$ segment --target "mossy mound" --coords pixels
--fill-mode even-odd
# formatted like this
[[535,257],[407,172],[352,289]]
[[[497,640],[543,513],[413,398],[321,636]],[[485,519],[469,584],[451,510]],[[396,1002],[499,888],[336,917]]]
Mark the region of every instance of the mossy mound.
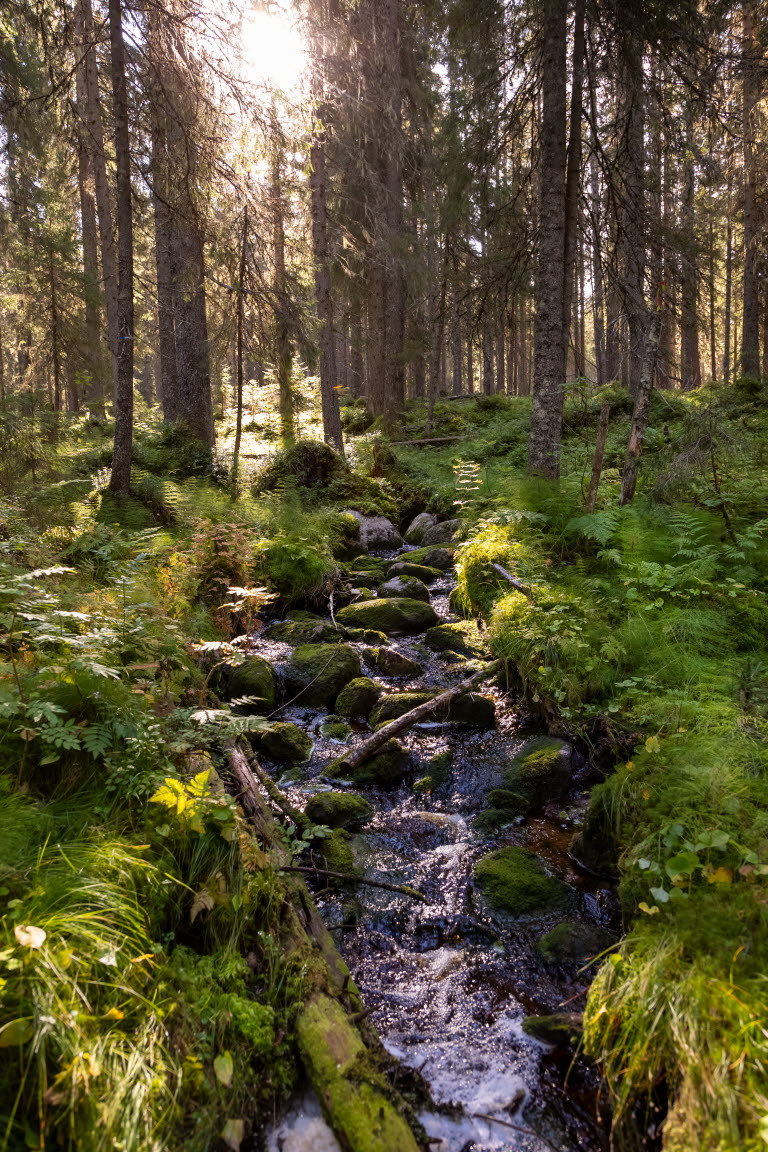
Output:
[[408,576],[416,578],[426,585],[431,584],[444,574],[437,568],[406,561],[398,561],[390,565],[387,574],[387,579],[397,576]]
[[427,760],[424,766],[428,771],[426,775],[414,782],[413,787],[414,792],[423,793],[431,793],[448,781],[453,758],[452,753],[447,751],[439,753]]
[[556,1046],[573,1047],[578,1044],[583,1030],[583,1019],[581,1014],[569,1013],[558,1013],[546,1016],[528,1016],[523,1019],[522,1026],[524,1032],[540,1042]]
[[395,575],[380,585],[377,590],[378,596],[382,598],[395,597],[419,600],[429,604],[430,596],[428,588],[421,580],[411,576]]
[[336,710],[339,715],[348,719],[366,719],[380,696],[380,689],[369,677],[357,677],[348,683],[339,694],[336,701]]
[[[495,725],[495,707],[492,700],[479,694],[470,693],[439,709],[428,718],[438,722],[460,723],[480,728],[489,728]],[[371,714],[370,721],[374,727],[398,718],[440,693],[433,691],[414,691],[391,694],[383,696]]]
[[407,562],[434,568],[444,572],[449,570],[453,567],[454,559],[452,550],[439,547],[423,547],[408,551],[403,558],[407,557]]
[[296,444],[277,453],[259,473],[254,486],[255,493],[274,491],[287,484],[306,489],[325,489],[335,480],[349,473],[348,465],[333,449],[323,442],[310,440],[298,440]]
[[612,934],[604,929],[592,924],[566,921],[558,925],[538,941],[537,948],[542,957],[549,963],[556,964],[581,966],[616,942]]
[[360,642],[372,645],[385,645],[388,641],[388,636],[383,632],[374,629],[352,628],[343,628],[343,634],[345,639],[355,642]]
[[349,569],[350,575],[359,577],[364,576],[371,582],[375,583],[379,582],[384,578],[387,571],[387,562],[380,558],[363,554],[355,557],[349,564]]
[[398,787],[410,772],[411,766],[410,752],[398,741],[390,740],[378,754],[351,770],[333,766],[328,771],[329,777],[350,778],[358,785],[369,785],[388,789]]
[[330,622],[315,614],[305,611],[289,611],[285,620],[272,624],[264,631],[264,638],[286,643],[296,646],[311,643],[329,643],[339,638],[339,632]]
[[302,705],[332,708],[339,693],[350,681],[360,676],[360,660],[355,650],[347,645],[310,644],[299,646],[293,651],[285,673],[286,686],[291,697],[298,696]]
[[[527,743],[512,763],[505,775],[505,787],[525,801],[524,812],[555,798],[563,792],[571,780],[573,752],[572,746],[563,741],[546,737],[539,737]],[[489,794],[489,802],[493,802]]]
[[527,850],[517,847],[505,847],[484,856],[475,867],[475,878],[480,888],[494,908],[515,916],[552,911],[564,904],[569,890],[566,885],[547,874],[538,858]]
[[338,715],[331,714],[327,716],[320,725],[320,733],[322,737],[331,741],[331,742],[345,744],[353,733],[348,724]]
[[312,741],[308,734],[293,723],[285,722],[280,722],[273,725],[270,730],[257,736],[254,742],[259,750],[263,752],[278,764],[298,764],[305,763],[311,758],[313,746]]
[[364,797],[352,792],[324,792],[311,797],[306,806],[305,813],[314,824],[327,826],[331,828],[358,829],[373,816],[374,808]]
[[330,835],[318,841],[314,841],[315,847],[315,856],[319,857],[319,866],[329,870],[354,876],[358,871],[355,866],[349,833],[344,828],[338,827],[332,831]]
[[428,630],[425,636],[424,643],[435,652],[449,652],[471,657],[478,657],[484,655],[487,650],[478,628],[473,622],[461,622],[442,624]]
[[411,679],[420,675],[423,669],[419,663],[388,647],[379,647],[367,650],[366,657],[377,669],[383,676],[394,678],[404,678]]
[[274,672],[270,664],[260,656],[249,656],[245,661],[230,671],[226,688],[227,699],[233,700],[249,697],[254,698],[250,703],[239,705],[240,711],[249,714],[267,714],[274,710],[276,703],[276,684]]
[[343,625],[377,630],[388,634],[413,634],[422,632],[438,623],[438,616],[431,605],[419,601],[406,598],[392,598],[364,601],[350,605],[338,611],[337,618]]

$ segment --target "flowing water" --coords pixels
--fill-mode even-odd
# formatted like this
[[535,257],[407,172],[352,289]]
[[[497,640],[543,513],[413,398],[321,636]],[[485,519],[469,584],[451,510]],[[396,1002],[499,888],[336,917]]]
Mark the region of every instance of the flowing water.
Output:
[[[570,794],[545,808],[536,819],[520,819],[492,836],[473,830],[489,789],[500,786],[505,768],[530,735],[513,700],[494,687],[487,690],[496,701],[496,728],[481,732],[456,725],[422,724],[404,737],[416,763],[415,778],[423,775],[418,766],[441,752],[452,754],[444,780],[429,793],[416,793],[406,783],[396,793],[357,788],[375,805],[376,815],[351,842],[356,864],[366,877],[419,888],[428,897],[424,905],[402,895],[362,885],[318,891],[317,902],[351,970],[387,1051],[426,1080],[433,1102],[420,1116],[435,1152],[577,1152],[598,1152],[608,1144],[597,1112],[597,1074],[571,1052],[536,1042],[521,1029],[524,1016],[582,1009],[589,976],[548,967],[535,949],[537,938],[565,918],[616,927],[615,894],[600,881],[584,872],[568,855],[568,846],[586,803],[585,781],[576,774]],[[550,872],[570,885],[570,908],[546,916],[508,919],[492,911],[472,882],[473,865],[488,851],[508,843],[535,850]],[[269,1152],[341,1152],[312,1095],[305,1092],[268,1137]],[[340,756],[340,746],[320,733],[322,713],[295,705],[280,713],[313,735],[314,753],[299,782],[288,776],[279,781],[298,807],[313,793],[331,786],[323,778],[323,767]],[[429,651],[419,637],[391,640],[391,647],[419,662],[425,671],[414,682],[385,679],[363,661],[363,672],[390,692],[419,686],[448,687],[466,677],[468,671]],[[454,579],[449,574],[431,586],[432,602],[442,621],[453,620],[447,601]],[[279,668],[290,652],[287,645],[263,642],[258,649]],[[353,743],[368,731],[363,728],[351,738]]]

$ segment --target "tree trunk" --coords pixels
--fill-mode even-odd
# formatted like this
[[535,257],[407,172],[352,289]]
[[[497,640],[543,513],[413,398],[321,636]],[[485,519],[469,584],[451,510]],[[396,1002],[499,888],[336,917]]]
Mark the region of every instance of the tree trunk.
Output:
[[760,95],[759,69],[762,53],[756,33],[756,9],[754,0],[745,0],[743,7],[742,48],[743,79],[742,83],[743,151],[744,174],[743,181],[743,218],[744,252],[741,358],[741,375],[756,379],[760,376],[759,337],[759,252],[760,232],[757,201],[757,165],[755,151],[755,126],[756,108]]
[[725,284],[724,319],[723,323],[724,335],[723,368],[723,379],[726,384],[729,382],[731,374],[732,291],[733,239],[732,224],[730,210],[730,198],[729,196],[726,230]]
[[[79,124],[78,146],[78,183],[83,261],[83,291],[85,314],[85,366],[88,380],[84,392],[83,399],[96,413],[104,414],[104,397],[103,362],[101,348],[100,299],[96,203],[93,190],[92,171],[89,154],[85,144],[83,124]],[[80,115],[84,116],[84,80],[82,66],[77,73],[77,102]]]
[[546,0],[544,12],[544,41],[542,65],[542,111],[540,135],[539,218],[538,266],[534,361],[533,400],[528,455],[528,471],[552,478],[559,477],[559,468],[565,376],[565,345],[563,332],[565,227],[566,223],[566,56],[567,0]]
[[[573,293],[579,228],[580,190],[582,150],[582,124],[585,41],[585,0],[575,0],[571,99],[565,194],[565,222],[563,280],[563,343],[567,350],[571,330]],[[577,368],[576,374],[581,375]]]
[[245,286],[248,232],[248,204],[247,199],[244,208],[240,257],[238,270],[237,301],[236,348],[236,426],[233,450],[232,477],[232,494],[234,500],[237,496],[238,478],[242,434],[244,362]]
[[657,305],[652,315],[645,342],[645,350],[639,385],[636,395],[628,444],[625,457],[619,503],[623,506],[631,503],[634,498],[637,483],[641,453],[648,422],[655,364],[657,354],[661,320],[661,310]]
[[281,438],[284,447],[292,445],[295,441],[292,381],[293,359],[288,318],[288,300],[285,255],[285,235],[282,181],[282,140],[274,139],[271,167],[272,233],[273,289],[275,304],[275,356],[279,398],[279,411]]
[[154,212],[156,283],[160,392],[164,421],[173,422],[180,418],[180,403],[177,367],[174,304],[173,236],[169,164],[163,109],[154,100],[151,107],[152,121],[151,141],[152,145],[152,196]]
[[585,503],[587,511],[591,513],[595,510],[596,503],[603,466],[607,436],[610,420],[611,408],[610,403],[604,402],[601,407],[598,422],[594,454],[589,486]]
[[623,178],[624,209],[622,216],[623,284],[627,325],[627,381],[631,395],[636,396],[640,387],[643,368],[646,362],[644,346],[647,317],[644,288],[646,227],[645,194],[645,100],[642,44],[634,37],[630,37],[625,49],[624,72],[625,122],[624,132],[626,157]]
[[328,236],[326,149],[326,123],[330,110],[321,104],[316,113],[317,122],[310,149],[310,179],[315,300],[320,328],[319,338],[320,350],[320,385],[324,440],[342,455],[344,450],[339,401],[335,335],[331,287],[330,254]]
[[118,241],[118,345],[114,448],[110,488],[120,500],[129,494],[133,425],[134,309],[133,282],[133,226],[131,192],[130,151],[125,53],[123,37],[121,0],[109,0],[109,19],[116,169],[116,198]]
[[686,145],[683,169],[683,186],[681,220],[683,241],[681,257],[680,293],[681,309],[681,388],[686,391],[698,388],[701,384],[698,314],[698,271],[696,261],[697,250],[696,245],[694,201],[695,197],[695,171],[693,151],[693,115],[689,99],[686,109]]

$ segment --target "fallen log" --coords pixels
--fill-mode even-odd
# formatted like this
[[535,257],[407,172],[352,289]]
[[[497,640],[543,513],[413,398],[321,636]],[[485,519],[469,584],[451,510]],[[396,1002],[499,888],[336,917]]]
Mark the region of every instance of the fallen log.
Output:
[[292,866],[282,868],[281,871],[295,873],[321,876],[338,879],[348,882],[376,888],[404,895],[422,902],[427,903],[427,898],[423,893],[411,887],[403,885],[398,885],[382,881],[377,881],[352,874],[309,866]]
[[352,770],[370,758],[392,739],[416,724],[470,692],[479,684],[491,677],[503,667],[503,660],[499,659],[486,666],[458,685],[434,697],[380,728],[370,737],[349,750],[349,753],[335,763],[335,771]]
[[460,440],[464,437],[458,436],[445,436],[441,437],[428,437],[396,442],[392,442],[392,446],[417,446],[427,444],[431,444],[451,442]]
[[320,1100],[324,1116],[346,1152],[424,1152],[400,1110],[408,1110],[395,1091],[382,1088],[382,1073],[387,1059],[373,1030],[365,1026],[365,1007],[346,967],[300,876],[288,873],[293,861],[266,802],[259,790],[245,755],[234,743],[226,746],[231,775],[239,790],[239,802],[262,844],[268,862],[280,873],[284,909],[280,940],[283,956],[301,959],[303,970],[303,1001],[296,1018],[297,1043],[304,1068]]
[[532,590],[524,585],[513,576],[501,565],[495,562],[490,565],[494,570],[512,585],[515,589],[523,594],[532,601],[533,597]]

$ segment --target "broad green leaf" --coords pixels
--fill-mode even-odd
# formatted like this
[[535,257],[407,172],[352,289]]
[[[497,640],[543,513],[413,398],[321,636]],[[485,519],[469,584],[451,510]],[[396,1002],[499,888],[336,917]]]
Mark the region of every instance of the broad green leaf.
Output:
[[224,1087],[230,1087],[232,1082],[234,1069],[233,1061],[230,1051],[225,1051],[216,1057],[213,1062],[214,1071],[217,1079]]

